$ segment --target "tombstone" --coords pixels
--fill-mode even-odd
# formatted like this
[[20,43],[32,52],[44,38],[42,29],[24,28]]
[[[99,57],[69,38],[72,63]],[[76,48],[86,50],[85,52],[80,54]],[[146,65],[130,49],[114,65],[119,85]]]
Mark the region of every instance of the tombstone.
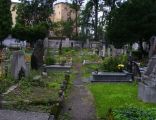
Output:
[[66,38],[65,41],[65,47],[70,47],[70,42],[69,38]]
[[49,46],[48,44],[49,42],[48,38],[45,38],[44,41],[43,45],[44,47],[44,56],[43,60],[45,60],[45,56],[47,56],[47,54],[48,50],[47,50]]
[[89,38],[88,40],[87,38],[86,43],[86,47],[89,48],[90,48]]
[[139,86],[138,93],[138,97],[145,102],[147,102],[156,103],[156,40],[154,39],[152,40],[151,41],[151,45],[153,46],[151,46],[149,55],[150,57],[147,69],[142,78],[142,81],[140,82],[138,88]]
[[106,49],[105,45],[103,45],[102,53],[102,57],[105,57],[105,53]]
[[111,54],[113,57],[116,56],[116,49],[112,44],[111,46]]
[[28,72],[29,70],[27,69],[29,69],[26,64],[23,51],[17,51],[13,53],[13,57],[11,61],[11,75],[12,75],[14,79],[18,79],[22,76],[28,76],[29,73]]
[[43,45],[44,43],[44,47],[45,49],[49,47],[48,45],[49,41],[48,38],[45,38],[44,41]]
[[149,58],[151,58],[155,53],[156,55],[156,37],[155,36],[151,38],[150,40],[150,44],[151,46],[150,45]]
[[107,56],[110,56],[111,54],[111,49],[109,48],[107,48]]
[[43,64],[44,49],[43,41],[42,40],[38,40],[33,51],[31,58],[31,68],[36,70],[40,68]]

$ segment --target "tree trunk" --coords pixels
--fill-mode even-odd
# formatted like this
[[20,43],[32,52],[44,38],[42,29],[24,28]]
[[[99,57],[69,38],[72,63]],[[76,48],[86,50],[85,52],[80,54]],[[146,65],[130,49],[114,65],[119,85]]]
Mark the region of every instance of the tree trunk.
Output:
[[[78,36],[78,20],[77,22],[78,14],[78,8],[77,7],[79,6],[76,6],[76,17],[75,19],[76,19],[75,23],[76,21],[75,25],[76,23],[75,27],[76,25],[76,40]],[[78,4],[78,1],[76,0],[76,5]]]
[[59,45],[59,55],[62,55],[62,38],[61,41]]
[[95,27],[94,25],[95,29],[94,34],[96,42],[98,39],[97,31],[98,21],[98,1],[100,0],[95,0]]
[[1,39],[0,44],[0,48],[3,48],[3,41]]

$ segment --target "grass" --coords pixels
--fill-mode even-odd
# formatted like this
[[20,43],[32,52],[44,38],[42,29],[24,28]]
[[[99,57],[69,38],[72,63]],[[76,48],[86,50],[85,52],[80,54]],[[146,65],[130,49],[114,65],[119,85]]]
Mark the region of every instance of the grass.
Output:
[[90,77],[92,72],[96,70],[99,66],[98,64],[90,64],[88,65],[83,65],[81,71],[82,69],[83,75],[84,78],[89,78]]
[[137,95],[138,87],[136,84],[124,83],[102,83],[104,84],[96,83],[98,84],[94,83],[96,84],[91,84],[88,86],[92,93],[94,97],[95,101],[97,115],[99,119],[103,119],[105,118],[107,113],[110,108],[112,109],[120,107],[127,107],[131,106],[131,107],[148,108],[156,108],[156,104],[151,104],[145,103],[139,100],[138,99]]
[[[64,73],[62,72],[58,73],[60,72],[53,73],[55,72],[50,72],[46,78],[43,77],[39,80],[35,81],[33,80],[33,76],[35,76],[39,74],[39,72],[32,71],[30,77],[26,79],[20,80],[18,84],[20,85],[13,91],[3,97],[4,100],[9,101],[13,101],[17,102],[17,108],[16,106],[13,108],[18,109],[25,110],[29,108],[31,111],[31,107],[32,107],[34,111],[39,111],[46,112],[51,110],[50,106],[48,105],[43,106],[38,108],[39,105],[36,106],[36,108],[35,110],[35,106],[25,106],[25,104],[20,104],[21,101],[25,101],[25,100],[38,103],[46,103],[48,104],[49,101],[52,102],[58,101],[58,92],[62,83],[64,79]],[[41,108],[47,107],[47,109],[43,109]],[[10,106],[6,107],[9,108],[9,107]],[[11,105],[10,107],[12,107]],[[43,110],[47,110],[45,111]]]
[[9,87],[17,82],[18,81],[16,81],[9,75],[6,76],[8,77],[1,77],[0,80],[0,93],[6,92]]

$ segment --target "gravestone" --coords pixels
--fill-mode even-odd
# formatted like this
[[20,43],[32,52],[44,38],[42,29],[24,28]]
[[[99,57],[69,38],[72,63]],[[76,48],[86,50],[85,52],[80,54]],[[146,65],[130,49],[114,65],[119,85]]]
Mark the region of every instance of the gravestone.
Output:
[[48,38],[45,38],[44,41],[43,45],[44,43],[44,47],[45,49],[49,47],[48,44],[49,41]]
[[155,53],[156,55],[156,37],[155,36],[151,38],[150,40],[150,44],[151,46],[150,45],[149,58],[151,58]]
[[107,56],[111,56],[111,49],[109,48],[107,48]]
[[44,54],[43,59],[44,61],[48,53],[48,46],[49,48],[48,43],[49,43],[48,40],[49,42],[48,38],[45,38],[43,43],[44,49]]
[[102,57],[105,57],[106,52],[105,54],[106,50],[106,46],[104,44],[103,46],[102,53]]
[[36,44],[35,43],[35,47],[32,54],[31,59],[31,67],[32,69],[36,69],[36,70],[40,68],[43,64],[44,49],[44,45],[42,40],[38,40]]
[[138,95],[139,99],[144,100],[142,101],[147,102],[156,103],[156,39],[151,39],[151,41],[150,41],[152,46],[151,46],[149,55],[150,57],[147,69],[142,78],[142,80],[139,84]]
[[19,79],[20,76],[18,75],[22,74],[24,76],[28,76],[29,72],[28,74],[29,69],[26,64],[24,56],[24,52],[22,51],[16,51],[13,53],[13,57],[11,61],[11,75],[12,75],[14,79]]

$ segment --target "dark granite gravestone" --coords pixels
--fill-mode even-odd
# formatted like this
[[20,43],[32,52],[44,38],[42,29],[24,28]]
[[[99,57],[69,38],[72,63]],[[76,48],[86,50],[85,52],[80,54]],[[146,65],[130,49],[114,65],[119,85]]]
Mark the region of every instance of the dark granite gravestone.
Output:
[[132,74],[126,71],[124,72],[101,72],[95,71],[97,72],[92,72],[93,80],[92,78],[91,82],[132,82]]
[[38,40],[36,44],[35,43],[35,47],[32,54],[31,59],[31,67],[32,69],[36,69],[36,70],[40,68],[43,64],[44,49],[44,45],[42,40]]
[[[17,51],[13,53],[13,57],[11,61],[11,75],[12,75],[14,79],[19,79],[19,76],[20,74],[24,76],[28,76],[29,72],[28,74],[29,71],[26,64],[24,56],[24,52],[22,51]],[[22,69],[22,73],[21,71]]]

